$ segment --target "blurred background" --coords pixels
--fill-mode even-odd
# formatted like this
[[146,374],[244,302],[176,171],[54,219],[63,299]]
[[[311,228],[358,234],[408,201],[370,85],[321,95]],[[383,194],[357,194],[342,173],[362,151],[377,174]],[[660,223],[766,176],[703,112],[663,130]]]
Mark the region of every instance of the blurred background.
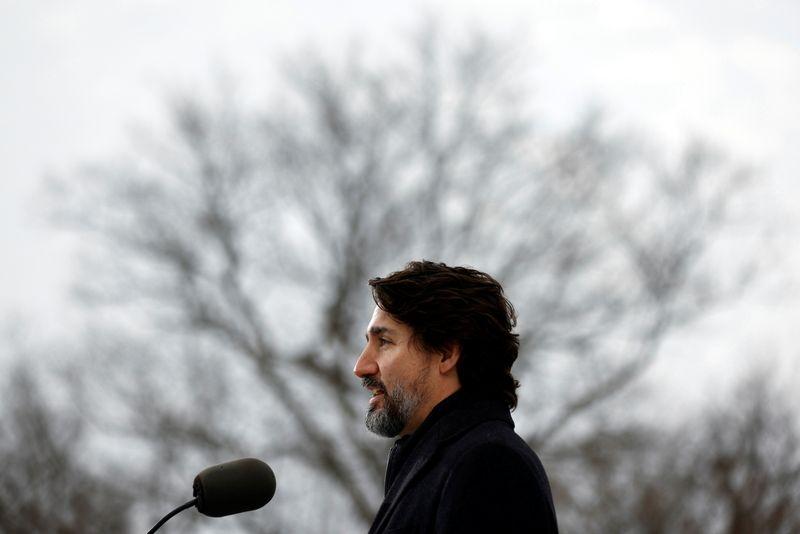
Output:
[[368,397],[351,373],[373,305],[365,281],[421,258],[474,266],[499,278],[518,311],[522,349],[515,370],[521,385],[516,429],[540,455],[549,475],[563,532],[652,532],[756,533],[800,531],[800,365],[795,340],[800,318],[800,183],[800,4],[793,2],[649,0],[452,2],[193,1],[0,1],[0,245],[3,255],[0,283],[0,532],[141,532],[190,497],[193,476],[206,466],[249,455],[267,460],[277,473],[278,493],[263,511],[214,520],[189,510],[171,520],[164,532],[365,532],[381,500],[388,441],[372,436],[362,426]]

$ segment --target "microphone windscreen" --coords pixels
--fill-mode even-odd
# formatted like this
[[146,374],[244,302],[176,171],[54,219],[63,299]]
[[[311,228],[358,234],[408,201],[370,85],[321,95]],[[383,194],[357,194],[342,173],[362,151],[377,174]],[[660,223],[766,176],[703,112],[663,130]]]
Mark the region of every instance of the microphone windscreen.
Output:
[[245,458],[209,467],[200,472],[196,477],[193,484],[194,495],[197,499],[196,507],[200,513],[213,517],[220,517],[257,509],[268,503],[275,493],[276,482],[273,470],[265,463],[255,458]]

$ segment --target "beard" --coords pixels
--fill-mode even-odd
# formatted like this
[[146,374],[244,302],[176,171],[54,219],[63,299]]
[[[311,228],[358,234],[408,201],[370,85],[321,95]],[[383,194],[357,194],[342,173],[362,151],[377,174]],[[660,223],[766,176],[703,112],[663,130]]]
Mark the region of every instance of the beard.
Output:
[[390,393],[383,383],[372,377],[365,377],[362,382],[366,386],[378,386],[383,392],[382,406],[371,405],[366,415],[365,422],[367,429],[376,434],[386,437],[396,437],[406,426],[411,417],[417,410],[426,398],[425,391],[426,375],[423,370],[413,382],[404,385],[399,383],[394,384]]

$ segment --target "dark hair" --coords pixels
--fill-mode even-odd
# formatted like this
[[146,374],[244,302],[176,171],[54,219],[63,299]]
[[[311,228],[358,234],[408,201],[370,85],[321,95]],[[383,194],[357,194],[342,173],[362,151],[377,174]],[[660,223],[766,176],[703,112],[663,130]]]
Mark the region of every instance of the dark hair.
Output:
[[412,328],[414,341],[420,348],[429,352],[443,352],[455,345],[460,346],[460,356],[456,369],[463,390],[484,398],[502,400],[512,409],[516,407],[518,383],[511,373],[511,368],[518,355],[519,337],[510,330],[517,324],[514,308],[504,295],[502,286],[488,274],[466,267],[453,267],[429,261],[414,261],[407,264],[403,270],[369,280],[375,304],[394,318]]

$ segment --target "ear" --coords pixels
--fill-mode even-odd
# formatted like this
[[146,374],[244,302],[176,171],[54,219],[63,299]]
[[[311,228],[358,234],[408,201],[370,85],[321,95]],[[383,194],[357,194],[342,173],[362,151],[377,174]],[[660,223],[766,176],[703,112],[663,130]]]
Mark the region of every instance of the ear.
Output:
[[440,374],[445,375],[456,371],[456,366],[459,360],[461,351],[458,344],[454,343],[448,347],[442,352],[438,363],[438,367]]

